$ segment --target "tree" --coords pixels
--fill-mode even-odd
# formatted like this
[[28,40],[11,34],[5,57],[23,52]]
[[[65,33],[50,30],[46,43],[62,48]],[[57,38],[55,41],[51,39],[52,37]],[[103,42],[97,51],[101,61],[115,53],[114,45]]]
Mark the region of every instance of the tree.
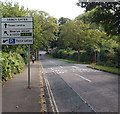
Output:
[[98,24],[102,24],[105,30],[108,34],[117,35],[119,35],[120,33],[120,23],[119,25],[120,21],[120,2],[78,2],[77,5],[83,7],[81,8],[86,8],[86,12],[93,10],[95,7],[95,10],[93,14],[91,19],[93,23],[94,22]]
[[96,61],[96,57],[98,52],[100,52],[100,48],[102,44],[102,40],[104,40],[107,36],[107,34],[103,31],[101,31],[97,29],[91,29],[89,25],[84,23],[80,20],[72,20],[74,21],[70,21],[66,23],[61,26],[61,32],[60,36],[64,38],[63,39],[65,45],[74,49],[78,51],[78,61],[80,61],[80,53],[85,52],[87,52],[90,48],[91,50],[94,55],[94,58],[93,56],[95,63]]
[[57,31],[58,33],[58,27],[57,20],[53,17],[52,17],[47,13],[43,11],[29,11],[29,15],[34,17],[34,43],[32,47],[33,49],[38,50],[41,48],[45,48],[47,49],[51,41],[56,39],[57,38],[55,34]]
[[21,8],[18,3],[6,2],[2,2],[1,5],[2,5],[1,9],[2,17],[23,17],[27,16],[27,10],[25,10],[23,6]]
[[61,30],[61,26],[66,23],[72,20],[68,19],[70,18],[61,17],[61,19],[60,17],[58,21],[59,27],[58,35],[57,46],[59,48],[65,48],[64,41],[63,42],[63,38],[64,37],[60,36]]
[[65,45],[73,48],[77,50],[78,52],[78,62],[80,59],[80,50],[83,49],[86,39],[85,35],[86,36],[87,36],[86,31],[88,27],[89,29],[89,26],[88,25],[83,23],[82,21],[74,20],[72,21],[70,21],[61,26],[60,30],[61,28],[61,34],[60,34],[63,38]]
[[69,18],[61,17],[58,21],[59,26],[60,25],[64,24],[69,21],[71,20]]
[[94,13],[96,12],[96,8],[94,9],[93,9],[90,11],[88,11],[80,15],[75,18],[77,20],[81,20],[85,23],[90,25],[91,29],[95,29],[104,30],[103,26],[100,24],[96,23],[93,21],[94,17]]
[[119,61],[120,62],[119,56],[119,52],[120,50],[119,45],[115,40],[111,39],[108,40],[103,40],[101,48],[101,53],[100,51],[101,58],[100,58],[102,63],[104,63],[104,65],[115,67],[120,67]]

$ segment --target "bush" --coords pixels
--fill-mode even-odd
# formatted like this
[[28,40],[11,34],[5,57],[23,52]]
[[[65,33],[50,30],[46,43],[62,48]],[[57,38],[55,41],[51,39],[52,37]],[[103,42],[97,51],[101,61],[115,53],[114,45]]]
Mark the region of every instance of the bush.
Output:
[[[96,56],[97,62],[97,64],[107,66],[116,67],[120,67],[120,60],[118,56],[119,55],[119,51],[115,50],[117,51],[114,50],[110,51],[103,49],[102,48],[99,54],[99,57],[98,55]],[[73,60],[78,61],[78,52],[74,50],[68,49],[67,50],[63,49],[59,49],[58,51],[58,49],[54,51],[53,50],[52,55],[53,57],[58,58]],[[93,50],[89,49],[88,48],[85,52],[85,50],[81,50],[80,58],[80,62],[85,62],[90,63],[94,62],[95,56]]]
[[61,50],[61,58],[65,59],[66,57],[67,59],[68,53],[66,50]]
[[62,58],[63,55],[62,54],[63,50],[61,49],[57,51],[58,58]]
[[15,53],[10,53],[12,52],[8,53],[2,53],[2,58],[1,56],[0,61],[2,64],[2,81],[5,81],[13,77],[14,74],[22,72],[24,68],[25,64],[23,58],[19,55],[21,54]]
[[55,50],[51,53],[53,57],[57,58],[68,59],[77,60],[78,55],[76,51],[70,51],[63,49],[61,49],[57,50],[59,49]]
[[53,57],[58,58],[57,52],[59,51],[57,49],[51,52],[51,53]]

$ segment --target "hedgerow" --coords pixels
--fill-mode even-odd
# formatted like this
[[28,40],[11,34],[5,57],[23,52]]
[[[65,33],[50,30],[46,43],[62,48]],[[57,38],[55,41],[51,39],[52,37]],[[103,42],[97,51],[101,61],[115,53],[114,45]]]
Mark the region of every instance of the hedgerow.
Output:
[[7,81],[8,79],[12,78],[14,74],[22,72],[25,66],[25,64],[23,59],[20,54],[16,53],[10,53],[12,52],[8,53],[4,53],[3,51],[1,58],[0,56],[0,62],[2,65],[2,81]]
[[[120,68],[120,64],[119,63],[120,59],[118,57],[117,51],[112,54],[113,53],[108,53],[106,52],[105,54],[104,50],[101,50],[100,54],[99,61],[97,61],[97,64],[111,67],[115,67]],[[53,51],[52,50],[51,54],[53,57],[62,59],[66,59],[78,61],[78,52],[73,50],[68,51],[64,49],[57,49]],[[80,54],[80,61],[78,62],[93,63],[94,61],[94,53],[92,51],[88,50],[86,51],[81,51]]]

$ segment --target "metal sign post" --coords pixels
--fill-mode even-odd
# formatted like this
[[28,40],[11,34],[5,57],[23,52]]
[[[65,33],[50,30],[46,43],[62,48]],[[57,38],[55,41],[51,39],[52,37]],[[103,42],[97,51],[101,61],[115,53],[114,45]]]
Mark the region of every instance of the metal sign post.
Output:
[[30,45],[28,45],[28,87],[30,90]]

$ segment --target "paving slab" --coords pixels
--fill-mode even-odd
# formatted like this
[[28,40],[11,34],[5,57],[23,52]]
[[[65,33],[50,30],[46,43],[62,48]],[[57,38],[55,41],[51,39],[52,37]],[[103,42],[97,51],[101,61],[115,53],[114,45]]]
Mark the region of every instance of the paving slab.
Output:
[[36,63],[30,63],[31,69],[31,89],[26,88],[28,87],[27,83],[28,85],[28,70],[27,68],[21,73],[14,76],[14,78],[5,83],[2,88],[2,112],[39,112],[40,110],[40,106],[39,101],[40,101],[39,97],[40,93],[40,89],[39,72],[39,62],[37,61],[34,62]]

